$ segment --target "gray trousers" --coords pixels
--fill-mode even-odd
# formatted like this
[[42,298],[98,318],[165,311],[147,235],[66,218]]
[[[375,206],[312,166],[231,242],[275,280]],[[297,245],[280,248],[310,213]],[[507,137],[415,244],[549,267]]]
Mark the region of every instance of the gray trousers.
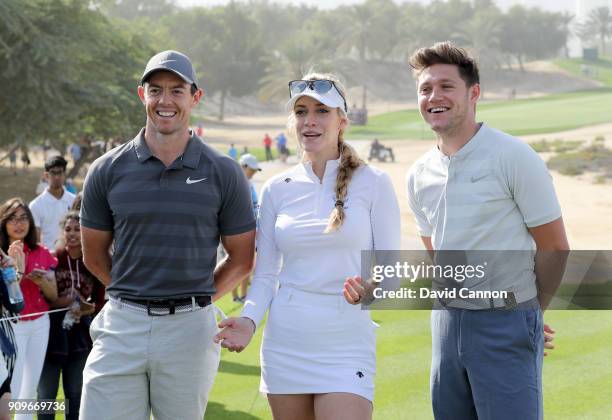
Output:
[[110,300],[92,322],[90,330],[94,344],[85,367],[80,412],[80,420],[109,420],[116,419],[149,420],[151,414],[157,420],[199,420],[203,418],[208,398],[220,361],[220,346],[212,341],[218,329],[212,304],[196,311],[163,316],[150,316]]
[[543,419],[542,388],[543,334],[543,318],[537,299],[522,303],[516,310],[470,310],[449,308],[433,310],[431,318],[432,344],[431,392],[434,416],[438,420],[538,420]]

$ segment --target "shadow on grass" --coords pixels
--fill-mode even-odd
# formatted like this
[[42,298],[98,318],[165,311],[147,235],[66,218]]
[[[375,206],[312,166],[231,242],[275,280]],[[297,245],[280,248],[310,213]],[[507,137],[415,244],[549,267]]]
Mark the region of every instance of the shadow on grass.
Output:
[[235,374],[243,375],[260,376],[260,368],[256,366],[247,365],[233,362],[229,361],[221,360],[219,367],[219,372]]
[[209,401],[204,418],[206,420],[260,420],[260,418],[252,415],[243,411],[233,410],[227,409],[225,405],[218,403]]

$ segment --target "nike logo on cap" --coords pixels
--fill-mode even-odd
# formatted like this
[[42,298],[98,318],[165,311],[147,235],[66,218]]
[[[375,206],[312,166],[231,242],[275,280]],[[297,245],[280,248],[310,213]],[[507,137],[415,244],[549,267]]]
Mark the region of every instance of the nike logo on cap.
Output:
[[185,182],[187,183],[185,184],[192,184],[207,180],[206,176],[205,178],[191,180],[190,177],[188,177]]
[[174,62],[177,60],[162,60],[161,62],[160,60],[158,64],[164,64],[172,62]]

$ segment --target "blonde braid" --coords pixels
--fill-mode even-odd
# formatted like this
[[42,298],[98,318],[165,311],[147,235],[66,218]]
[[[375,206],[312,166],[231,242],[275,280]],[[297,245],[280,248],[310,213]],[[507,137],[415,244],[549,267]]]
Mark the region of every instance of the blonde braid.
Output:
[[338,230],[343,223],[345,215],[344,208],[344,202],[346,198],[349,184],[356,169],[365,163],[351,146],[345,143],[343,137],[343,132],[341,129],[338,139],[338,146],[340,153],[340,165],[338,169],[335,188],[336,198],[336,204],[332,211],[328,225],[323,233],[330,233]]

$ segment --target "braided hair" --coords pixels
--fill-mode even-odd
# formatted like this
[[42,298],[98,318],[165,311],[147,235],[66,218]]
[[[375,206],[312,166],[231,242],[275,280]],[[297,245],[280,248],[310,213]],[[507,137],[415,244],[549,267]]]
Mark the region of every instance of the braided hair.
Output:
[[335,190],[336,200],[334,208],[331,213],[328,225],[323,233],[329,233],[338,230],[343,223],[345,217],[344,204],[348,190],[348,186],[356,169],[365,163],[358,155],[354,148],[344,142],[343,135],[343,130],[341,130],[338,137],[338,146],[340,154],[340,163],[336,179]]

